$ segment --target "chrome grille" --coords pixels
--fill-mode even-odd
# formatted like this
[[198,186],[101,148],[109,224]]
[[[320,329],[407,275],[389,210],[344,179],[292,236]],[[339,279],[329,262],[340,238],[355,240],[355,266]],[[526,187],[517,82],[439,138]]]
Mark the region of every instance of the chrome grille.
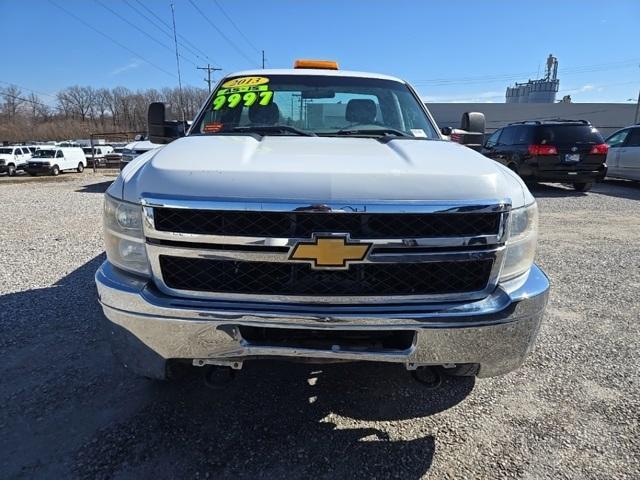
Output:
[[[430,203],[346,204],[337,205],[277,203],[174,200],[147,198],[143,200],[146,246],[156,284],[165,293],[177,296],[264,302],[362,304],[367,303],[457,301],[485,298],[496,287],[502,263],[506,228],[510,207],[508,201]],[[309,264],[291,262],[288,257],[294,246],[311,238],[316,234],[337,234],[349,236],[352,241],[372,244],[368,258],[352,264],[345,270],[313,270]]]
[[173,289],[212,292],[277,295],[385,296],[394,295],[419,295],[465,293],[481,290],[486,287],[493,263],[492,259],[420,263],[368,264],[357,264],[344,271],[319,271],[311,269],[309,265],[269,262],[252,262],[198,258],[190,258],[161,255],[159,259],[162,273],[166,285]]
[[338,232],[350,234],[351,238],[365,239],[443,237],[497,234],[500,224],[500,212],[477,213],[387,214],[311,212],[248,212],[174,209],[170,208],[159,208],[154,211],[155,228],[160,231],[196,234],[261,237],[309,238],[316,232]]

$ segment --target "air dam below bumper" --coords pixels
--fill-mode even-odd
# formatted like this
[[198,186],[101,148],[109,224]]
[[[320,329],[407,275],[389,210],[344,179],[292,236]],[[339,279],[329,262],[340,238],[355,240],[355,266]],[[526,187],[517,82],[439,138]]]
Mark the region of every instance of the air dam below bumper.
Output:
[[[107,320],[106,325],[114,353],[130,369],[137,374],[161,379],[166,377],[168,359],[182,359],[201,364],[207,363],[220,364],[259,358],[283,358],[330,361],[358,360],[403,363],[410,369],[417,366],[473,363],[479,365],[478,377],[489,377],[504,374],[518,368],[532,348],[538,333],[549,291],[549,280],[535,264],[526,275],[502,284],[486,299],[467,303],[380,305],[325,305],[315,304],[230,302],[169,297],[159,292],[150,281],[125,273],[105,261],[95,275],[100,302]],[[240,330],[253,330],[247,327],[325,331],[336,333],[370,332],[378,335],[385,332],[411,332],[413,340],[406,348],[353,348],[334,345],[328,348],[311,348],[275,343],[271,345],[243,338]]]

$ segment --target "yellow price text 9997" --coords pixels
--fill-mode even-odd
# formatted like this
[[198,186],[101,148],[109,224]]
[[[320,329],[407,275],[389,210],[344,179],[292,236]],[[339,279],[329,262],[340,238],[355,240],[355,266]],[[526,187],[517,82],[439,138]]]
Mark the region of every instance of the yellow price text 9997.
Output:
[[273,91],[264,91],[258,92],[250,91],[243,94],[241,93],[233,93],[229,95],[224,95],[226,94],[216,96],[213,101],[213,110],[216,111],[222,109],[225,105],[229,108],[235,108],[241,104],[246,107],[250,107],[257,103],[259,106],[266,106],[271,102],[273,95]]

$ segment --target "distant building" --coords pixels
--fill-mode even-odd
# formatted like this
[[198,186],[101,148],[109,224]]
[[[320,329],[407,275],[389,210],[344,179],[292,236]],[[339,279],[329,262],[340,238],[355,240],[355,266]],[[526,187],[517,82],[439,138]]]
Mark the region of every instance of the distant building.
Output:
[[558,59],[551,54],[547,59],[544,79],[530,80],[525,83],[517,83],[512,87],[507,87],[505,98],[506,103],[555,103],[557,93],[559,89],[559,79],[557,78],[558,64]]

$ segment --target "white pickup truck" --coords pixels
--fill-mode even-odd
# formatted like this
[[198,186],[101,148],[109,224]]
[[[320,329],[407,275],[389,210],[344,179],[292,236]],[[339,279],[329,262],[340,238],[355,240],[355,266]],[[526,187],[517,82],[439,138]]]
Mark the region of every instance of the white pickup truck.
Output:
[[157,379],[171,378],[181,365],[207,367],[207,376],[242,368],[244,362],[272,358],[317,362],[364,361],[402,363],[409,371],[486,377],[504,374],[520,366],[535,342],[547,300],[549,281],[534,263],[538,213],[534,198],[516,174],[463,145],[443,140],[428,110],[408,83],[390,76],[338,70],[332,62],[301,61],[295,69],[243,71],[224,78],[204,104],[185,136],[162,103],[149,106],[150,141],[167,145],[135,158],[105,193],[104,221],[107,258],[95,277],[114,352],[135,373]]
[[23,170],[27,162],[31,158],[32,154],[30,149],[24,146],[6,146],[4,147],[0,147],[0,173],[6,173],[10,176],[14,176],[18,170]]

